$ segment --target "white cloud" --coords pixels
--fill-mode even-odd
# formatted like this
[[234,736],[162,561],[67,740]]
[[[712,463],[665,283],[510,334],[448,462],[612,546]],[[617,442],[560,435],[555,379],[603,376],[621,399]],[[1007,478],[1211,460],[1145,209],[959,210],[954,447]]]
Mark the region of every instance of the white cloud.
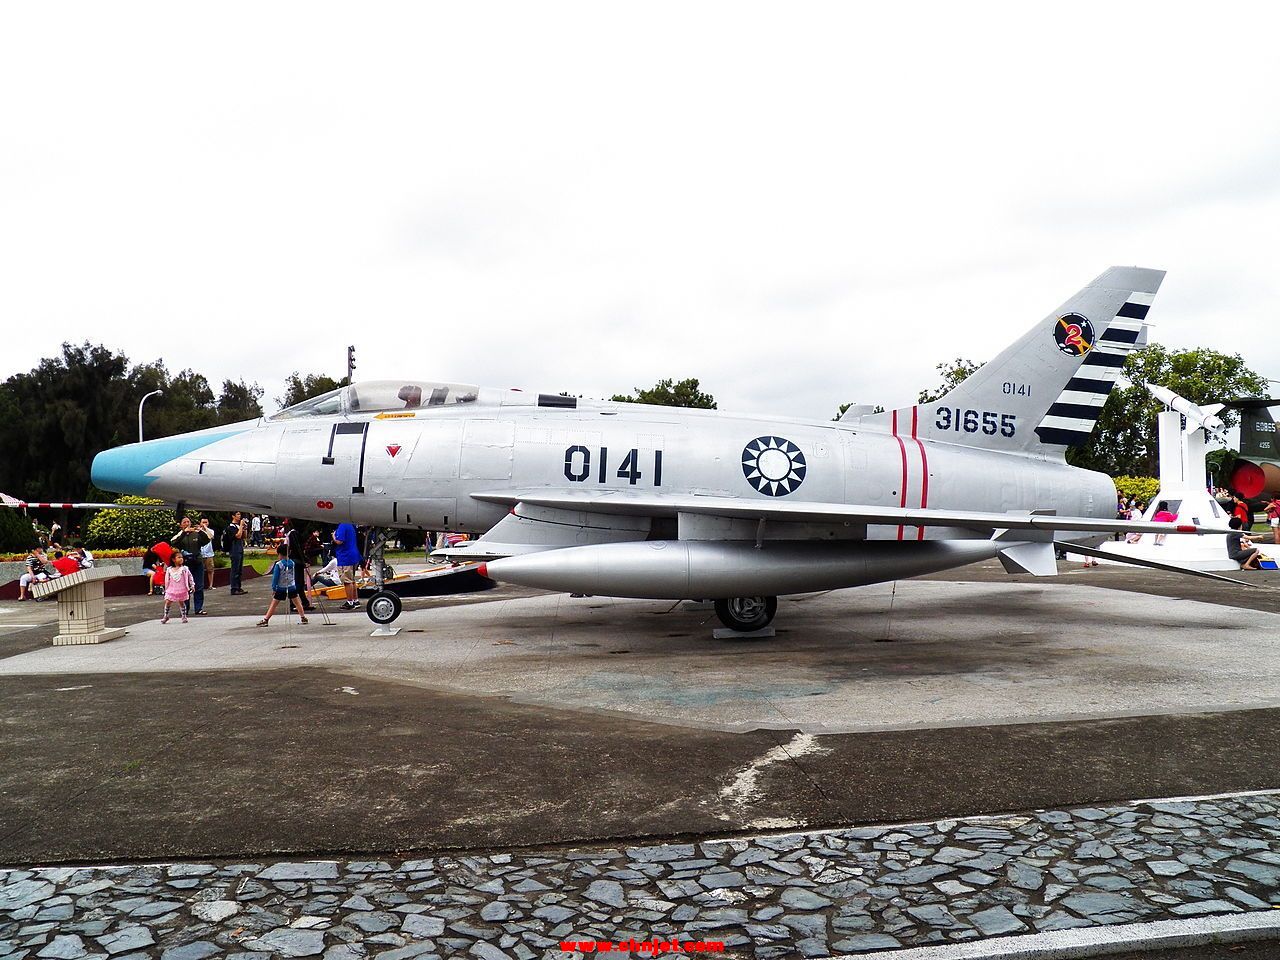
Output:
[[607,395],[668,376],[698,376],[725,408],[826,418],[840,401],[903,403],[934,380],[933,364],[960,355],[982,360],[1111,263],[1139,263],[1171,271],[1152,315],[1158,340],[1242,352],[1264,374],[1280,368],[1273,320],[1280,196],[1276,14],[1263,4],[1218,15],[1166,5],[774,5],[730,4],[377,5],[7,6],[0,22],[0,311],[7,333],[0,376],[30,368],[65,340],[100,340],[138,360],[162,356],[172,368],[260,380],[272,397],[290,370],[342,372],[347,342],[357,343],[361,376],[409,375]]

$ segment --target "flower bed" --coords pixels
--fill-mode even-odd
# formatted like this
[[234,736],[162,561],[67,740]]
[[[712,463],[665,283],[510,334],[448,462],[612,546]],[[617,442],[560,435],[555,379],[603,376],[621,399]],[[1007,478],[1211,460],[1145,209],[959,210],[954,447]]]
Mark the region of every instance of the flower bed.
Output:
[[[92,550],[95,560],[143,557],[146,552],[146,548],[136,547],[127,549],[97,550]],[[0,562],[20,562],[26,559],[29,553],[13,553],[9,554],[0,554]]]

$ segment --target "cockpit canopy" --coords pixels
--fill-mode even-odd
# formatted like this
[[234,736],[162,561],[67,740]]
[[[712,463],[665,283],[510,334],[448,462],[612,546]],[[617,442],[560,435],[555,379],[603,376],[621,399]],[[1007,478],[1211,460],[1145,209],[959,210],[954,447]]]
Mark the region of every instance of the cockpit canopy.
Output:
[[400,411],[477,401],[479,390],[477,386],[429,381],[375,380],[358,382],[307,400],[284,409],[272,416],[272,420],[294,419],[304,417]]

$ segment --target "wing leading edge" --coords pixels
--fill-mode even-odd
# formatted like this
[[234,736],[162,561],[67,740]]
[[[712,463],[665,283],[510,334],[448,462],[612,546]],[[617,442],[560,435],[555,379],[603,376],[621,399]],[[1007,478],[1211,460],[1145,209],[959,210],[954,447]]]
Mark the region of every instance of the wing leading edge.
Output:
[[680,496],[609,491],[593,492],[560,492],[544,489],[471,494],[476,500],[513,506],[520,505],[607,515],[642,517],[676,517],[683,513],[743,520],[813,523],[852,523],[893,526],[901,524],[940,527],[958,527],[977,531],[1018,530],[1102,533],[1174,533],[1224,536],[1230,529],[1205,526],[1063,516],[1025,511],[1001,513],[812,502],[778,503],[745,498],[706,496]]

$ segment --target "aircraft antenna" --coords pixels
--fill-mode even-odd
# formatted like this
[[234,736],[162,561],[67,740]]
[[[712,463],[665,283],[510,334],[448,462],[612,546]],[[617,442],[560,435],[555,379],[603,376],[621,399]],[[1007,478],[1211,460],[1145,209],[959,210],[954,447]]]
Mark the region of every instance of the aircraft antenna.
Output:
[[896,600],[896,591],[897,581],[893,580],[891,590],[891,596],[886,621],[885,635],[877,642],[892,642],[891,632],[892,628],[892,620],[895,598]]

